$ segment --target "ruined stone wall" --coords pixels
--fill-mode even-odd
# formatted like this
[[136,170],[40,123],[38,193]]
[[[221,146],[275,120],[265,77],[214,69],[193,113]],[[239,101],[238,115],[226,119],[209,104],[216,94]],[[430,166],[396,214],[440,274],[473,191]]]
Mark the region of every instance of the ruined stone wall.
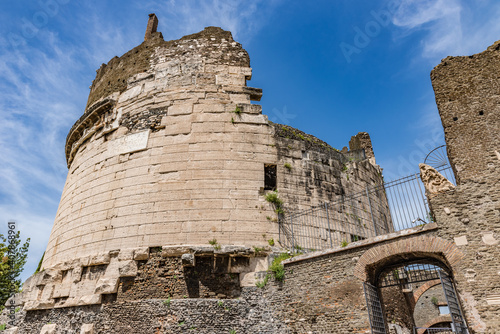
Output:
[[261,333],[265,334],[288,333],[285,325],[273,316],[273,313],[260,289],[255,287],[243,289],[241,299],[195,299],[149,300],[107,303],[100,305],[34,311],[27,313],[23,312],[17,313],[17,334],[51,333],[80,334],[104,333],[109,334],[136,333],[199,333],[203,334],[224,333]]
[[500,86],[498,75],[500,68],[500,43],[498,42],[482,53],[467,57],[447,57],[433,71],[431,75],[437,103],[444,128],[450,162],[454,168],[458,183],[457,188],[429,196],[431,207],[436,220],[440,227],[439,234],[442,238],[454,241],[466,256],[455,273],[458,291],[463,298],[462,300],[468,322],[474,332],[496,333],[500,327],[500,244],[500,157],[498,151],[500,147],[499,123],[500,119],[500,101],[498,93]]
[[278,187],[287,207],[297,210],[305,209],[326,202],[333,202],[338,200],[341,195],[353,195],[365,191],[367,186],[379,184],[383,182],[381,170],[378,165],[371,164],[365,155],[363,149],[342,153],[316,138],[291,127],[274,123],[278,161]]
[[466,255],[455,272],[458,292],[462,298],[462,303],[469,326],[477,333],[494,333],[500,327],[500,268],[498,260],[500,253],[498,245],[500,234],[498,223],[498,198],[498,187],[499,177],[494,181],[495,187],[487,183],[469,182],[460,185],[455,189],[435,196],[430,199],[431,208],[435,218],[440,226],[439,235],[443,238],[454,242]]
[[[333,242],[329,239],[335,239],[335,246],[343,241],[351,242],[352,238],[367,238],[377,234],[388,233],[393,231],[386,194],[382,191],[373,191],[373,186],[383,184],[381,168],[366,157],[364,148],[341,152],[315,137],[289,126],[278,124],[274,124],[278,161],[277,166],[279,198],[284,201],[285,213],[283,218],[288,225],[293,216],[305,217],[300,222],[295,218],[294,234],[302,236],[296,240],[300,247],[319,249],[330,248]],[[325,221],[331,220],[331,228],[336,232],[329,231]],[[366,196],[366,189],[370,188],[370,203]],[[373,221],[378,222],[377,233],[374,232]],[[329,205],[329,218],[326,214],[325,203]],[[315,233],[311,233],[311,224],[315,224]],[[314,214],[306,210],[311,208],[316,208]]]
[[454,169],[459,183],[472,179],[478,179],[488,174],[494,174],[498,161],[500,137],[500,97],[498,93],[500,89],[500,81],[498,77],[498,72],[500,68],[500,40],[483,52],[475,55],[464,57],[446,57],[431,73],[431,77],[437,104],[443,125],[450,163]]

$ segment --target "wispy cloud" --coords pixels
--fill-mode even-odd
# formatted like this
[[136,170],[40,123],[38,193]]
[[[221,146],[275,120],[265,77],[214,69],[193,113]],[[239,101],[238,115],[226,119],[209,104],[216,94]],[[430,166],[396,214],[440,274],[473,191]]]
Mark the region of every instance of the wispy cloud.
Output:
[[[418,47],[422,50],[420,54],[423,58],[432,60],[434,62],[449,55],[465,55],[480,52],[500,37],[500,22],[498,18],[500,7],[497,1],[485,0],[468,1],[460,0],[401,0],[393,18],[393,24],[401,29],[398,34],[400,39],[418,31],[422,33],[421,42]],[[489,10],[484,10],[484,7],[489,7]]]
[[[64,142],[68,130],[81,113],[88,90],[78,80],[81,76],[82,69],[88,67],[81,48],[62,42],[58,36],[48,30],[38,32],[44,44],[29,43],[18,49],[3,48],[0,54],[0,185],[0,233],[5,233],[7,221],[11,219],[17,221],[23,238],[31,237],[30,255],[22,278],[26,278],[32,273],[45,249],[67,172],[64,154]],[[3,39],[2,45],[9,44]]]

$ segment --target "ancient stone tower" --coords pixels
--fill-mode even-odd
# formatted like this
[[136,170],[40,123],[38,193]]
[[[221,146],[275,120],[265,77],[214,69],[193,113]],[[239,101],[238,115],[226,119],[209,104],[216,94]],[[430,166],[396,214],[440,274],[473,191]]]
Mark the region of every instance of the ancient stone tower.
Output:
[[[66,261],[120,249],[174,245],[207,245],[208,241],[215,239],[222,245],[262,246],[268,243],[261,235],[277,238],[278,225],[265,217],[275,216],[263,196],[265,190],[278,188],[285,205],[300,207],[316,204],[366,182],[362,178],[353,177],[342,185],[340,172],[348,154],[338,152],[311,136],[306,137],[297,130],[284,126],[272,126],[261,112],[261,107],[250,102],[260,100],[263,90],[246,86],[252,75],[248,53],[232,38],[231,33],[215,27],[166,43],[157,29],[157,17],[152,13],[144,41],[141,45],[101,66],[92,85],[85,112],[70,130],[65,144],[69,172],[43,263],[45,269]],[[364,160],[358,168],[378,180],[378,167]],[[318,167],[312,166],[315,161],[322,161]],[[270,180],[265,181],[267,167]],[[282,167],[288,162],[291,168]]]

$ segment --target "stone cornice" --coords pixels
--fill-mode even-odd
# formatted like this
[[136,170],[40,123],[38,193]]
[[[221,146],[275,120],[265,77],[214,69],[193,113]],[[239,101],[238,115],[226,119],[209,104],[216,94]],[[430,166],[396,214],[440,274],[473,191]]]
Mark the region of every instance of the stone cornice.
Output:
[[113,109],[117,101],[109,96],[95,103],[87,109],[83,115],[75,123],[70,130],[66,139],[65,151],[68,168],[69,168],[80,145],[87,139],[91,137],[94,133],[105,125],[104,118],[105,113]]

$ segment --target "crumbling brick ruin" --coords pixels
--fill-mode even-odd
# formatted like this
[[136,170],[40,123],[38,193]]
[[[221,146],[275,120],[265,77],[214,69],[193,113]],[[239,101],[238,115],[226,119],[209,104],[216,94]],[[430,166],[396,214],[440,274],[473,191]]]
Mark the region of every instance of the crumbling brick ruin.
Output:
[[[6,333],[408,333],[414,327],[428,327],[451,323],[450,316],[440,315],[436,307],[451,307],[450,296],[440,285],[454,287],[469,333],[498,333],[500,327],[499,202],[500,190],[499,99],[500,41],[481,54],[468,57],[447,58],[431,72],[432,81],[445,133],[449,158],[458,181],[456,187],[431,168],[421,166],[434,222],[396,232],[388,225],[374,237],[366,234],[361,224],[353,242],[340,246],[323,243],[321,252],[312,250],[284,261],[284,281],[267,274],[274,258],[284,251],[280,244],[282,211],[310,209],[343,195],[356,193],[383,182],[368,133],[358,133],[341,152],[320,140],[291,127],[269,122],[257,102],[263,91],[246,85],[252,74],[248,53],[224,29],[212,27],[174,41],[163,41],[155,14],[150,15],[144,43],[98,69],[84,114],[70,130],[66,143],[68,176],[40,272],[25,281],[22,292],[11,300],[20,309],[13,324],[8,324]],[[410,276],[428,274],[427,268],[439,268],[439,276],[411,283]],[[269,204],[265,196],[276,189],[279,200]],[[382,200],[382,212],[390,207]]]

